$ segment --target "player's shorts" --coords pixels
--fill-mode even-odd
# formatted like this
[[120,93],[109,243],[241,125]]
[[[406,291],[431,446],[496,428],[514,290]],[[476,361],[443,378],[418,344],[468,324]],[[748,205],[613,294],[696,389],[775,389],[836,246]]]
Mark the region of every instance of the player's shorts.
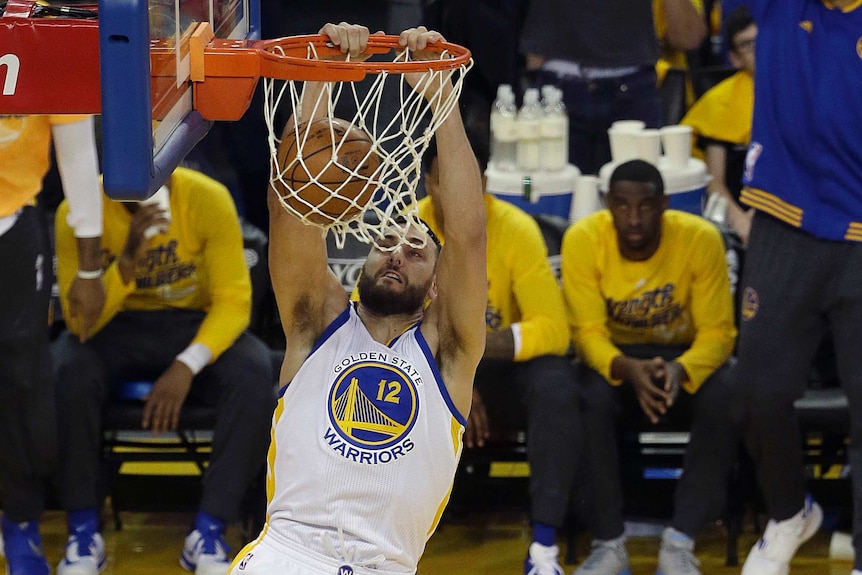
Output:
[[228,575],[409,575],[409,573],[375,569],[348,564],[299,547],[295,544],[281,539],[274,541],[272,535],[264,534],[261,538],[247,545],[234,560]]

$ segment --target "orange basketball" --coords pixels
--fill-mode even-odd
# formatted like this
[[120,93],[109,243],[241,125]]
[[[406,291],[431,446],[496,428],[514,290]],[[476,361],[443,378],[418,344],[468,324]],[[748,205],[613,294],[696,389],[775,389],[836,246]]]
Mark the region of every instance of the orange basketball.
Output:
[[[310,126],[303,124],[298,129],[301,148],[297,146],[296,134],[290,125],[285,132],[278,150],[279,167],[282,174],[281,181],[275,181],[276,188],[290,207],[311,222],[320,225],[350,221],[360,216],[371,199],[376,187],[367,180],[379,166],[379,157],[373,151],[373,142],[366,132],[344,120],[333,118],[322,118],[313,122]],[[311,206],[315,206],[319,212],[313,210]],[[288,190],[280,189],[286,186]]]

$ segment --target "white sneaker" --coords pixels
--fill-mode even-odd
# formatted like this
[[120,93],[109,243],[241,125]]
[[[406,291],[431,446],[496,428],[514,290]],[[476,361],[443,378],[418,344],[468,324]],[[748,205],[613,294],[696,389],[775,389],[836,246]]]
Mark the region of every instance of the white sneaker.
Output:
[[183,568],[198,575],[226,575],[230,566],[230,560],[228,556],[229,548],[220,533],[214,530],[206,531],[193,530],[186,538],[180,562]]
[[800,545],[812,537],[817,531],[823,520],[823,509],[808,495],[802,510],[794,516],[786,520],[778,522],[773,520],[769,521],[763,535],[750,551],[742,570],[742,575],[788,575],[790,561],[798,549]]
[[668,526],[664,531],[658,558],[658,567],[656,575],[702,575],[698,568],[700,564],[699,560],[694,556],[694,542],[684,534]]
[[592,541],[592,549],[590,554],[580,567],[574,571],[572,575],[630,575],[629,559],[625,545],[625,536],[612,540],[604,541],[596,540]]
[[534,542],[530,545],[527,559],[525,561],[525,566],[524,571],[525,575],[565,575],[558,561],[559,548],[555,545],[549,546],[545,546],[537,542]]
[[57,570],[57,575],[98,575],[106,566],[105,544],[101,535],[97,532],[84,531],[70,534],[67,543],[64,557],[58,565]]

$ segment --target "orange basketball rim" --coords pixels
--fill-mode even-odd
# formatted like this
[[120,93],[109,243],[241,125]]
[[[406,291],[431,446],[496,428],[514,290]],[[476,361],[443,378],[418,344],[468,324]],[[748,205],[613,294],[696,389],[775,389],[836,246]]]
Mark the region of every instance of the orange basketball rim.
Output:
[[[470,61],[471,54],[468,49],[456,44],[445,42],[429,44],[428,49],[440,53],[440,59],[434,60],[395,59],[363,62],[326,60],[325,58],[342,54],[325,35],[294,36],[271,40],[228,40],[215,38],[208,24],[202,23],[193,33],[190,44],[191,75],[194,91],[194,108],[207,120],[234,121],[239,119],[249,107],[255,87],[260,77],[299,81],[361,81],[368,73],[384,73],[400,74],[459,69]],[[401,49],[398,35],[370,35],[368,42],[368,52],[372,54],[398,53]],[[174,57],[166,51],[164,57]]]

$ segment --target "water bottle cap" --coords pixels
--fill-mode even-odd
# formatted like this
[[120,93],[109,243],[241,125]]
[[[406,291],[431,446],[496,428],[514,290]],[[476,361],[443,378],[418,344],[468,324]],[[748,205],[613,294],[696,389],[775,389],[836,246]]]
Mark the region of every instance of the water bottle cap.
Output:
[[525,91],[524,100],[524,104],[536,104],[539,100],[539,93],[538,89],[534,88],[530,88]]
[[497,97],[502,100],[507,98],[508,95],[515,96],[511,85],[507,84],[502,84],[498,86],[497,93]]

